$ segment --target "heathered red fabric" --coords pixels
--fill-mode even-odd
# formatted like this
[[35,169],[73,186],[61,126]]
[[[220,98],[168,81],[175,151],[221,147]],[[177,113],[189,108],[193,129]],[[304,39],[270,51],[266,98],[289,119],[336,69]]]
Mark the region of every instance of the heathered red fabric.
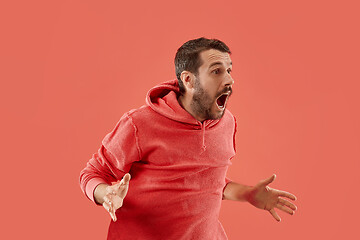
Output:
[[94,154],[80,174],[80,186],[88,198],[94,201],[93,192],[96,186],[101,183],[110,183],[122,178],[125,173],[130,172],[131,178],[128,193],[121,208],[116,213],[118,220],[109,224],[108,240],[120,239],[165,240],[198,239],[215,240],[228,239],[218,219],[224,187],[230,180],[225,177],[230,161],[235,154],[234,137],[236,129],[235,119],[227,109],[221,120],[207,120],[199,122],[180,106],[177,100],[179,91],[176,79],[161,84],[151,89],[147,95],[146,104],[138,109],[126,112],[110,133],[106,135],[98,152]]

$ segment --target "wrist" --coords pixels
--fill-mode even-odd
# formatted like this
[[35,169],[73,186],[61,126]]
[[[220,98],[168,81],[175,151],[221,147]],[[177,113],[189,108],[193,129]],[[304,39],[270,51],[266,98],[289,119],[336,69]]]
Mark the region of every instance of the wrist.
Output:
[[106,194],[106,187],[110,185],[102,183],[98,185],[97,185],[94,191],[94,200],[96,204],[101,205],[103,204],[104,200],[105,199],[103,199]]
[[249,201],[251,197],[253,190],[253,186],[250,186],[237,183],[233,182],[229,182],[231,183],[228,183],[224,191],[224,199],[238,201]]
[[246,186],[244,191],[243,196],[242,195],[244,201],[251,202],[252,200],[252,199],[254,188],[253,186]]

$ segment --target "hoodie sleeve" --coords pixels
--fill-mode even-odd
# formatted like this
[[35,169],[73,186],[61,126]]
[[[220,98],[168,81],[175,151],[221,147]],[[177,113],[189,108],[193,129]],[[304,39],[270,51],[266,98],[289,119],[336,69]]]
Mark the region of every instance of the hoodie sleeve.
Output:
[[[235,116],[233,116],[234,122],[234,127],[233,142],[233,147],[236,154],[236,149],[235,138],[237,129],[237,125]],[[232,180],[230,178],[226,177],[225,178],[225,184],[223,189],[223,193],[224,193],[224,191],[228,183],[232,182]],[[224,199],[224,195],[223,194],[223,199]]]
[[97,152],[93,154],[92,158],[88,162],[85,168],[80,172],[80,186],[85,195],[95,203],[93,194],[94,190],[98,184],[103,183],[110,184],[115,181],[120,180],[130,169],[133,162],[140,160],[140,150],[136,133],[137,129],[128,113],[125,113],[111,132],[107,134],[102,141],[102,145]]

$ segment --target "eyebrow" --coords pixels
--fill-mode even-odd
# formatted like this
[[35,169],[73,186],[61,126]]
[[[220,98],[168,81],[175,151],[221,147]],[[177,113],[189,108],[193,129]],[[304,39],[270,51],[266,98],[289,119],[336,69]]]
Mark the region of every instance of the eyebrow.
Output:
[[[223,65],[222,62],[215,62],[211,64],[210,64],[209,68],[210,68],[216,65]],[[230,62],[231,67],[232,66],[232,62]]]

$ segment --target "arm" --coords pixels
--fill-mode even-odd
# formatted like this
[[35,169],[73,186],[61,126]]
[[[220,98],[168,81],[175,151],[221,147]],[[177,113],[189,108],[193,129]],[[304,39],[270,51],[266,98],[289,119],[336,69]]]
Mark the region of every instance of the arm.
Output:
[[93,154],[93,156],[88,162],[85,168],[81,171],[80,178],[80,187],[87,197],[98,205],[103,205],[105,209],[109,212],[114,221],[116,221],[115,210],[122,206],[122,201],[126,195],[130,178],[130,174],[126,174],[130,170],[132,163],[140,159],[140,151],[136,133],[136,129],[131,117],[127,114],[124,114],[113,130],[108,134],[104,138],[101,146],[97,153]]
[[246,201],[248,197],[251,190],[251,186],[244,185],[239,183],[231,182],[229,182],[226,186],[224,190],[224,200],[242,201]]
[[277,208],[289,214],[293,215],[297,208],[292,202],[280,197],[284,197],[292,200],[296,200],[296,198],[293,194],[283,191],[271,188],[268,185],[275,180],[276,175],[274,174],[269,178],[260,182],[254,186],[249,186],[237,183],[231,182],[227,184],[224,190],[224,199],[232,200],[237,201],[246,201],[258,208],[269,211],[272,216],[278,221],[282,221],[278,215],[273,208]]
[[134,124],[131,117],[127,114],[124,114],[111,132],[106,135],[102,142],[100,149],[94,154],[80,174],[80,186],[82,190],[89,199],[95,202],[94,197],[94,192],[96,187],[101,184],[111,185],[111,183],[122,179],[123,176],[130,170],[132,163],[140,159],[140,151]]

